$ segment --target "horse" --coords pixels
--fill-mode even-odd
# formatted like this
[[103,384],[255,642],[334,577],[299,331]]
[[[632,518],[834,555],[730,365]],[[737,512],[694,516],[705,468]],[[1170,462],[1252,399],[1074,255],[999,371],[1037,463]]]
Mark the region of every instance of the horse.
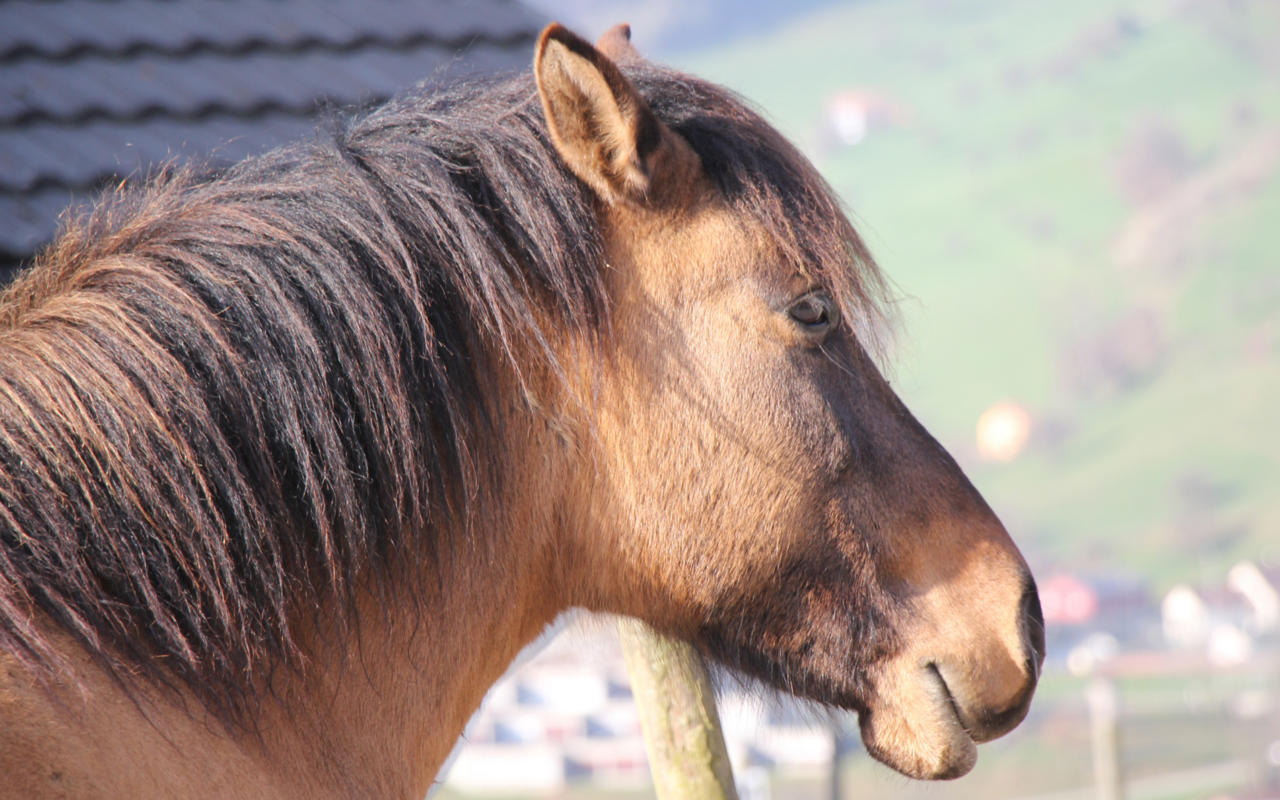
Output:
[[643,60],[618,28],[594,46],[556,23],[537,39],[531,73],[414,87],[381,108],[331,123],[314,138],[228,167],[172,167],[112,191],[65,228],[0,300],[0,797],[423,797],[484,694],[522,648],[571,607],[638,618],[747,679],[856,714],[869,753],[909,777],[956,778],[974,765],[975,745],[1009,732],[1026,715],[1045,652],[1035,581],[1009,535],[951,457],[908,412],[879,370],[893,328],[892,291],[832,190],[793,145],[730,91]]

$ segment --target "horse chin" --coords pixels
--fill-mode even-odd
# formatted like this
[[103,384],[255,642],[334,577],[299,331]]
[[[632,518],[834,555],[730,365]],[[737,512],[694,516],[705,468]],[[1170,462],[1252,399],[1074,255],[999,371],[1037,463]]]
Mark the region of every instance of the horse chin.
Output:
[[925,780],[947,780],[961,777],[971,770],[977,759],[976,741],[962,722],[959,709],[941,673],[931,664],[882,672],[875,684],[875,699],[859,716],[861,734],[868,753],[878,760],[908,777]]

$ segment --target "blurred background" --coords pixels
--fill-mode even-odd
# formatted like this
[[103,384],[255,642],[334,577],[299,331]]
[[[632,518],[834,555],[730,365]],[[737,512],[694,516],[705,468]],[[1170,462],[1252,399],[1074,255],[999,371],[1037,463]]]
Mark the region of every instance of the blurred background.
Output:
[[[1040,583],[1051,648],[1045,678],[1026,724],[982,749],[975,772],[955,783],[922,786],[897,777],[861,753],[852,721],[776,699],[762,701],[725,684],[723,711],[743,799],[900,797],[1080,800],[1087,798],[1280,798],[1280,120],[1280,4],[1272,0],[1076,0],[1070,4],[1005,0],[651,0],[403,1],[393,0],[7,0],[0,4],[0,269],[14,270],[52,233],[62,209],[168,158],[232,159],[308,133],[327,109],[374,104],[416,79],[527,65],[538,28],[555,18],[591,37],[626,19],[643,53],[732,87],[756,104],[809,154],[845,200],[880,263],[898,287],[903,324],[889,376],[912,410],[960,461],[1026,553]],[[440,797],[516,796],[641,797],[653,794],[611,623],[575,616],[495,689],[443,780]]]

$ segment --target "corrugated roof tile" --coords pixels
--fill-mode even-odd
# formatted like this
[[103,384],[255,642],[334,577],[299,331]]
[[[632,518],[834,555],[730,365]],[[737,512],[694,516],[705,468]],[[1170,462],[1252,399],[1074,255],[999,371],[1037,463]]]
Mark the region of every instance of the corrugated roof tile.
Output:
[[54,0],[8,0],[0,3],[0,259],[25,256],[53,235],[58,215],[74,195],[83,198],[109,179],[141,174],[166,161],[202,157],[228,163],[312,132],[311,117],[322,102],[346,107],[379,101],[422,79],[461,76],[478,69],[519,69],[528,66],[533,39],[544,20],[511,0]]
[[262,109],[280,109],[302,114],[313,109],[316,97],[329,97],[342,104],[359,104],[373,97],[383,97],[444,67],[454,74],[465,74],[479,67],[515,68],[529,61],[525,53],[514,54],[505,48],[479,43],[467,49],[461,58],[451,50],[429,47],[405,51],[370,50],[336,53],[309,51],[298,55],[266,52],[243,55],[206,53],[180,58],[152,53],[126,60],[87,58],[66,62],[26,61],[6,66],[0,82],[0,126],[40,120],[75,122],[96,117],[129,119],[156,112],[180,117],[216,110],[231,114],[246,114]]
[[19,193],[50,185],[87,189],[111,177],[125,177],[176,157],[210,156],[222,162],[239,160],[248,155],[309,135],[316,125],[310,118],[279,114],[249,119],[222,118],[209,121],[154,120],[143,123],[101,120],[72,128],[48,122],[16,130],[0,130],[0,193]]
[[406,0],[122,0],[113,3],[100,0],[10,0],[0,4],[0,60],[28,56],[59,58],[80,54],[116,55],[136,49],[170,53],[183,52],[199,47],[224,50],[240,50],[255,46],[267,49],[290,49],[310,44],[341,49],[363,41],[389,46],[424,37],[453,42],[473,38],[500,40],[523,34],[533,35],[543,22],[539,16],[515,3],[492,0],[423,3]]
[[21,196],[0,195],[0,218],[8,223],[0,226],[0,254],[12,258],[25,258],[34,253],[36,249],[49,241],[57,230],[60,216],[79,202],[84,202],[84,196],[78,196],[66,189],[58,188]]

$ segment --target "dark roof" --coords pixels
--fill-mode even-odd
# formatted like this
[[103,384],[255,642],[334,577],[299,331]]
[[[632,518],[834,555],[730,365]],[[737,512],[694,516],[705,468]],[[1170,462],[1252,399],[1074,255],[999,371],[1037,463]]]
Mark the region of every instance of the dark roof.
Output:
[[198,155],[231,161],[310,133],[317,110],[325,106],[362,106],[383,101],[400,89],[436,73],[458,76],[478,70],[520,69],[529,63],[543,17],[509,0],[10,0],[0,3],[0,260],[26,258],[53,236],[60,211],[110,181],[144,172],[156,163]]

